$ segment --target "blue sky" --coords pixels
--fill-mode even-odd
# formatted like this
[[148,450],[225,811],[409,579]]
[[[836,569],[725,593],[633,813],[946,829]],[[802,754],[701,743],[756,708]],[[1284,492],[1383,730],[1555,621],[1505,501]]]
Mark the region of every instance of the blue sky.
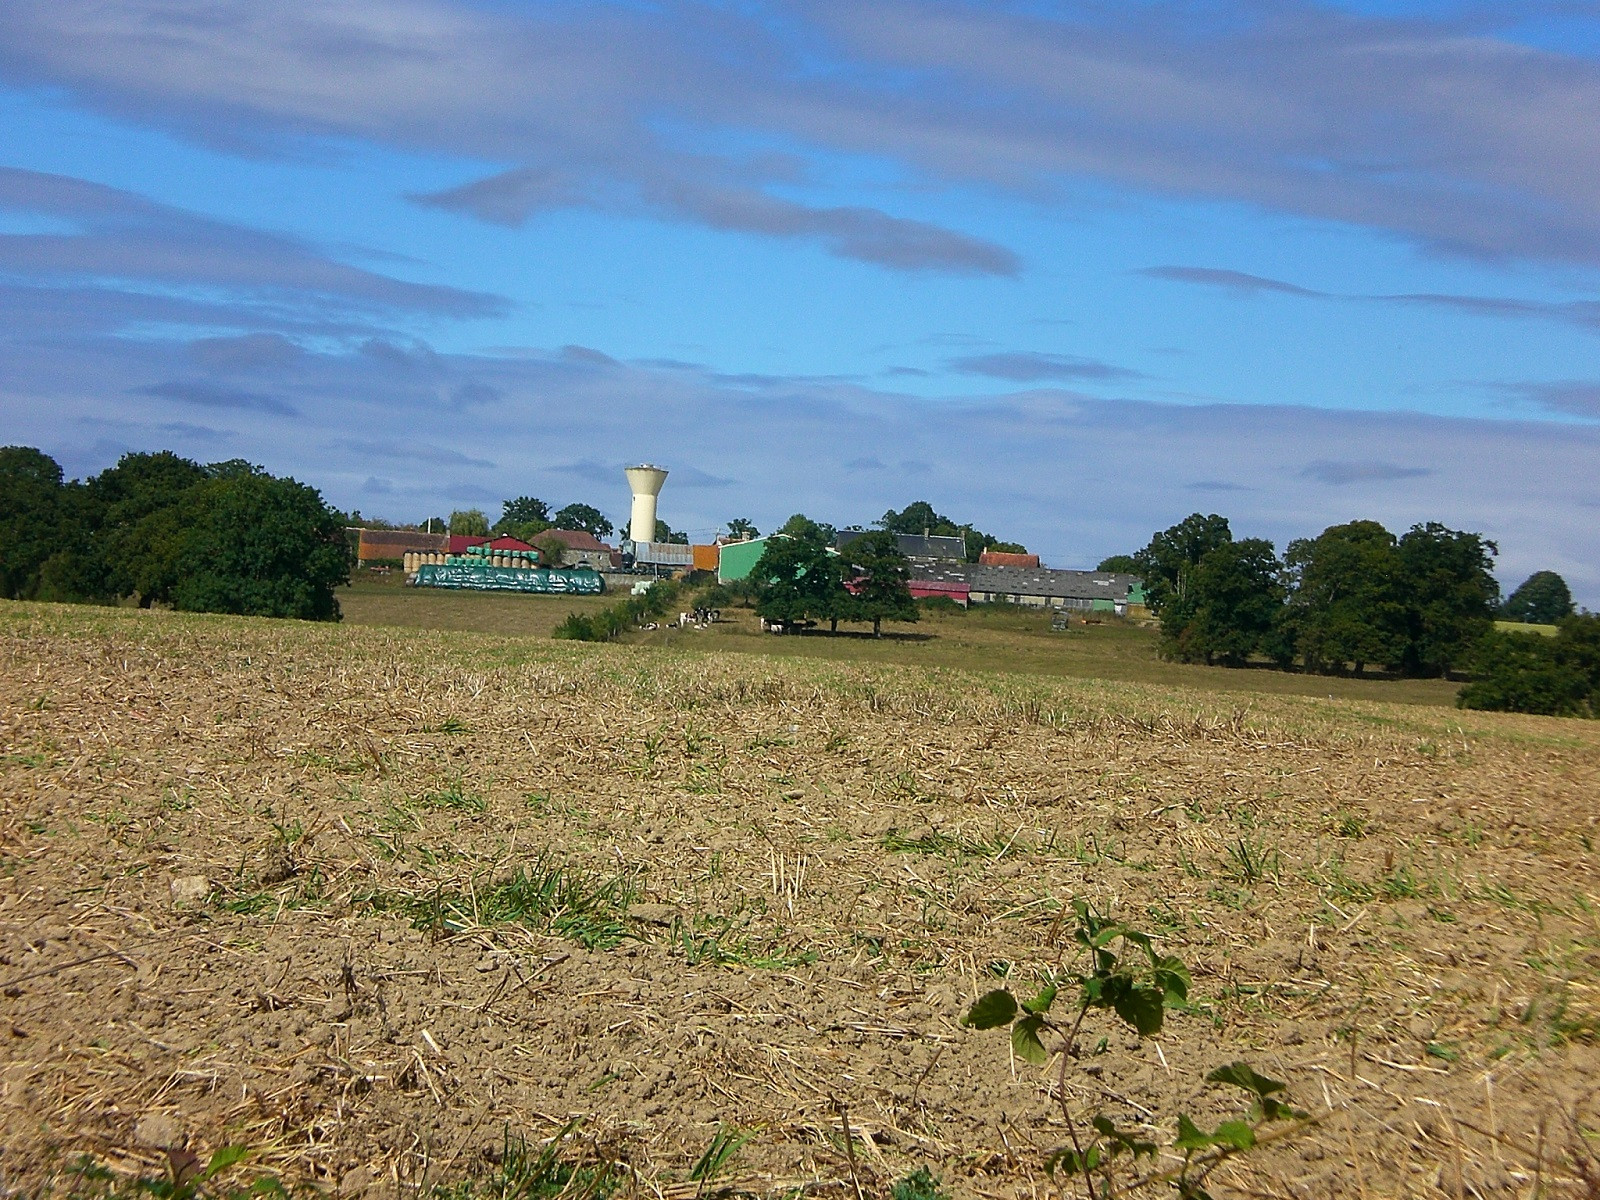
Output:
[[1581,3],[1016,2],[532,3],[9,0],[0,19],[0,441],[39,445],[81,476],[133,449],[170,448],[205,461],[240,456],[314,483],[338,506],[408,520],[526,493],[626,512],[623,461],[646,458],[670,467],[662,516],[701,537],[738,515],[768,527],[798,510],[843,525],[920,498],[1070,566],[1088,566],[1196,510],[1228,514],[1237,532],[1285,541],[1355,517],[1476,529],[1498,540],[1508,588],[1536,569],[1560,570],[1591,608],[1600,595],[1600,5]]

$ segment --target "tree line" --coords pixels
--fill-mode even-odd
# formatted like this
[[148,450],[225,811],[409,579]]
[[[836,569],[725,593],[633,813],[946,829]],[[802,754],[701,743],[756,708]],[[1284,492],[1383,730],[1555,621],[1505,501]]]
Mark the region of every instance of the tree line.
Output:
[[1478,534],[1453,530],[1433,522],[1416,525],[1399,538],[1376,521],[1360,520],[1329,527],[1316,537],[1293,540],[1280,560],[1271,541],[1257,538],[1234,540],[1226,517],[1196,513],[1156,535],[1130,562],[1143,579],[1148,606],[1161,619],[1163,651],[1179,661],[1241,665],[1255,656],[1316,673],[1363,672],[1369,665],[1412,676],[1441,676],[1460,665],[1493,625],[1500,592],[1492,571],[1497,545]]
[[36,448],[0,447],[0,520],[7,533],[0,541],[0,597],[111,604],[131,599],[144,608],[158,603],[182,610],[336,621],[341,615],[334,588],[348,581],[352,557],[344,533],[346,517],[325,504],[318,490],[239,460],[202,465],[169,452],[125,454],[115,466],[85,480],[65,481],[60,465]]
[[[1359,673],[1371,667],[1411,677],[1472,676],[1458,698],[1462,706],[1528,712],[1594,715],[1600,702],[1600,616],[1576,613],[1566,582],[1553,572],[1538,572],[1502,602],[1492,570],[1498,547],[1480,534],[1454,530],[1435,522],[1419,523],[1398,537],[1376,521],[1360,520],[1329,527],[1315,537],[1291,541],[1280,559],[1271,541],[1255,538],[1234,540],[1226,517],[1196,513],[1153,536],[1149,544],[1134,555],[1104,560],[1100,569],[1129,571],[1142,576],[1149,609],[1161,619],[1161,651],[1173,660],[1237,666],[1263,658],[1279,667],[1326,674]],[[1553,636],[1495,629],[1496,618],[1556,625]]]

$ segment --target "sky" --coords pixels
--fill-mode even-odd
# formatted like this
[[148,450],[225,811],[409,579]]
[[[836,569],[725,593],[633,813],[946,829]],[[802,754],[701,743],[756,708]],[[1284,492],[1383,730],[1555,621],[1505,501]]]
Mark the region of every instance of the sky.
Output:
[[796,512],[846,526],[920,499],[1064,567],[1091,567],[1195,511],[1227,515],[1236,534],[1286,542],[1356,518],[1401,531],[1428,520],[1493,538],[1507,591],[1537,569],[1560,571],[1584,606],[1600,605],[1600,1],[1039,0],[591,1],[0,0],[0,443],[38,446],[80,478],[132,451],[168,449],[202,461],[243,458],[315,485],[339,508],[406,522],[528,494],[626,516],[625,463],[666,466],[660,516],[702,541],[737,516],[769,529]]

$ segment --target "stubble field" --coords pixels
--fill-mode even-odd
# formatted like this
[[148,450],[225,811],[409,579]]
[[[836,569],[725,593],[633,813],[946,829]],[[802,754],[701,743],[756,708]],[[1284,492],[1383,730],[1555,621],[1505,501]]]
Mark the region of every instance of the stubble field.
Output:
[[231,1145],[251,1151],[226,1177],[388,1196],[506,1182],[505,1140],[554,1141],[549,1156],[628,1195],[883,1195],[925,1166],[952,1197],[1050,1195],[1043,1155],[1066,1139],[1055,1068],[1012,1059],[1004,1036],[958,1025],[973,997],[1007,979],[1020,989],[1060,961],[1074,899],[1141,927],[1193,969],[1191,1001],[1149,1042],[1093,1017],[1066,1079],[1065,1110],[1171,1134],[1179,1111],[1211,1124],[1238,1109],[1202,1076],[1238,1058],[1287,1084],[1311,1122],[1215,1173],[1214,1194],[1322,1196],[1594,1194],[1599,1075],[1600,733],[1592,724],[1290,696],[1246,697],[1162,687],[494,637],[5,604],[0,626],[0,1191],[72,1190],[84,1154],[120,1178],[155,1177]]

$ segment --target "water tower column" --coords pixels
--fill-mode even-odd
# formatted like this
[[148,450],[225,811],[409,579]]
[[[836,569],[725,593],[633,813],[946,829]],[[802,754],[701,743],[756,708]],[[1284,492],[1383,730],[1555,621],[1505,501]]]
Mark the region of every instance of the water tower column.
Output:
[[629,536],[634,542],[653,542],[655,537],[657,498],[669,472],[648,463],[624,469],[632,494],[632,501]]

